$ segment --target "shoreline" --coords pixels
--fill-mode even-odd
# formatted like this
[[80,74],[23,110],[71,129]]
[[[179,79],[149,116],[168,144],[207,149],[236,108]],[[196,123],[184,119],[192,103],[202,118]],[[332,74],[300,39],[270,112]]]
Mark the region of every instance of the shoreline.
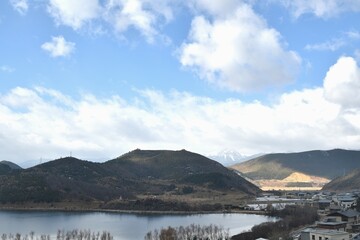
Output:
[[147,215],[145,214],[174,215],[185,215],[208,214],[241,214],[262,215],[267,215],[266,212],[262,211],[238,210],[216,211],[174,211],[148,210],[150,211],[144,210],[130,210],[112,209],[90,208],[57,208],[35,207],[8,207],[0,206],[0,211],[14,211],[43,212],[67,212],[71,213],[72,212],[77,213],[86,212],[111,213],[128,214]]

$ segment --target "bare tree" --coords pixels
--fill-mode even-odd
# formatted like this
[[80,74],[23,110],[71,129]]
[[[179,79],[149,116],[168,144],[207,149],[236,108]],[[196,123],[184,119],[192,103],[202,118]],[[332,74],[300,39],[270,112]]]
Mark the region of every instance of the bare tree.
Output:
[[229,231],[220,226],[214,225],[204,226],[192,224],[186,227],[181,226],[176,228],[169,227],[164,229],[161,229],[160,232],[156,229],[147,233],[144,238],[146,240],[182,240],[197,239],[220,240],[226,240],[230,239],[229,235]]

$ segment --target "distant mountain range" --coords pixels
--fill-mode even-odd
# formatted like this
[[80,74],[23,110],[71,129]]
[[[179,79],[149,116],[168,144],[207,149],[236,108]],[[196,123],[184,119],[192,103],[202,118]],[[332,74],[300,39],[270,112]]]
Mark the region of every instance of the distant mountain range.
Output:
[[[12,169],[8,171],[0,171],[0,202],[42,202],[85,201],[89,202],[98,201],[107,202],[118,199],[136,199],[154,196],[161,198],[168,198],[172,196],[181,196],[189,194],[195,196],[209,196],[209,198],[228,192],[233,192],[241,196],[253,196],[261,190],[251,183],[245,180],[233,171],[226,168],[220,164],[201,155],[183,150],[179,151],[164,151],[142,150],[137,149],[112,160],[102,163],[97,163],[81,160],[71,157],[63,158],[41,164],[28,169]],[[0,166],[8,166],[2,163]]]
[[279,188],[298,188],[305,187],[309,188],[313,187],[319,189],[323,185],[336,177],[344,175],[344,173],[352,171],[353,169],[360,168],[360,151],[337,149],[324,151],[319,150],[294,153],[281,153],[267,154],[242,163],[231,166],[231,168],[241,172],[245,176],[253,180],[264,189]]
[[[154,150],[141,150],[137,149],[114,159],[101,163],[97,163],[78,159],[71,157],[62,158],[24,169],[13,163],[6,161],[0,161],[0,202],[22,203],[27,202],[70,202],[77,201],[111,203],[117,199],[128,199],[129,201],[149,198],[154,196],[158,199],[176,200],[177,199],[188,200],[204,198],[213,199],[232,193],[239,197],[253,196],[261,191],[257,186],[264,190],[275,189],[317,189],[338,190],[354,189],[360,186],[360,166],[360,151],[356,151],[337,149],[326,151],[311,151],[295,153],[283,153],[265,154],[227,168],[215,161],[201,155],[184,150],[178,151]],[[224,151],[221,155],[230,161],[236,161],[244,156],[236,152]]]

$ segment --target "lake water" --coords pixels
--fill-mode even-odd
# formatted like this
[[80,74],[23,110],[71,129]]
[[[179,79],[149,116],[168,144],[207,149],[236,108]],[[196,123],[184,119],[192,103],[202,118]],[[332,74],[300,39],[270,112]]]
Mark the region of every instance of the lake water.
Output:
[[77,229],[89,229],[93,231],[108,231],[118,240],[139,240],[144,239],[145,234],[151,230],[165,228],[169,226],[175,227],[186,226],[193,224],[208,225],[213,224],[220,225],[230,230],[230,236],[249,229],[254,225],[273,220],[265,216],[258,215],[236,214],[205,214],[183,215],[144,214],[107,213],[101,212],[57,212],[9,211],[0,211],[0,234],[19,233],[24,234],[28,234],[33,230],[36,235],[43,234],[55,235],[58,229],[70,230]]

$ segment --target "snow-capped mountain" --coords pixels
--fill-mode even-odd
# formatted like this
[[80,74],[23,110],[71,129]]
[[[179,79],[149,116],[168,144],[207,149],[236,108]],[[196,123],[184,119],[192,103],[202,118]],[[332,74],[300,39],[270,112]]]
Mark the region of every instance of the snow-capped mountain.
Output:
[[212,154],[207,156],[209,158],[219,162],[220,163],[225,166],[230,166],[238,163],[243,162],[256,157],[263,155],[264,154],[259,154],[247,156],[248,155],[243,155],[236,151],[235,150],[225,149],[216,154]]

